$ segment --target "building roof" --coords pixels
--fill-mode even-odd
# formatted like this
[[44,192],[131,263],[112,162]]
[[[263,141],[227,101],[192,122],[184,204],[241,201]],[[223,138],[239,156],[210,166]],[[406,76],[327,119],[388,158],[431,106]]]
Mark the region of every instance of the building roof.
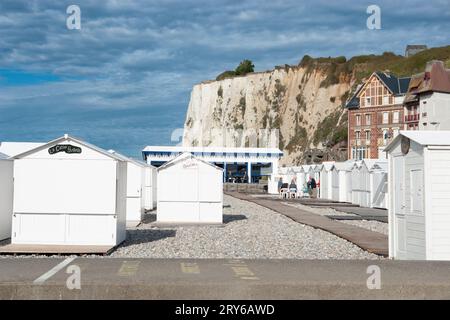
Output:
[[407,45],[406,50],[413,49],[427,49],[427,45]]
[[44,144],[42,144],[32,149],[30,149],[22,153],[18,154],[13,157],[15,159],[21,158],[25,156],[47,148],[51,146],[59,143],[65,141],[72,141],[98,152],[106,156],[114,159],[120,161],[125,161],[124,160],[116,155],[109,152],[101,148],[77,138],[70,136],[66,133],[65,135],[61,137]]
[[184,152],[173,159],[167,162],[158,168],[156,169],[159,171],[166,169],[180,162],[182,162],[191,159],[205,164],[221,171],[223,171],[223,169],[209,162],[205,161],[204,160],[194,156],[193,154],[188,152]]
[[408,91],[406,96],[404,102],[407,103],[418,101],[419,95],[424,93],[431,92],[437,92],[450,93],[450,70],[445,68],[443,61],[434,60],[427,63],[426,67],[425,72],[420,73],[413,76],[409,85]]
[[409,83],[411,78],[410,77],[398,78],[394,75],[390,73],[382,72],[375,72],[375,73],[379,79],[383,82],[394,95],[402,95],[406,93],[407,92]]
[[401,138],[403,136],[404,136],[417,143],[421,145],[427,146],[431,145],[436,146],[450,146],[450,131],[442,131],[426,130],[428,131],[420,130],[408,130],[406,131],[400,131],[396,138],[392,140],[390,144],[385,148],[385,152],[391,150],[397,143]]
[[44,144],[45,143],[27,142],[0,142],[0,152],[10,157],[20,154],[28,150],[30,150],[40,146]]
[[356,90],[352,97],[348,101],[345,107],[349,109],[359,108],[359,96],[358,98],[359,93],[364,86],[365,85],[359,85]]
[[164,152],[183,153],[185,152],[196,153],[200,152],[209,153],[268,153],[277,154],[282,155],[283,153],[280,149],[276,148],[249,148],[237,147],[233,148],[225,147],[196,147],[174,146],[148,146],[143,149],[143,152]]
[[393,73],[383,72],[377,71],[372,74],[363,85],[359,86],[353,95],[348,101],[345,107],[351,109],[359,108],[359,95],[360,93],[372,76],[376,76],[380,81],[384,83],[384,84],[392,94],[396,96],[400,96],[406,94],[411,78],[409,77],[397,78]]

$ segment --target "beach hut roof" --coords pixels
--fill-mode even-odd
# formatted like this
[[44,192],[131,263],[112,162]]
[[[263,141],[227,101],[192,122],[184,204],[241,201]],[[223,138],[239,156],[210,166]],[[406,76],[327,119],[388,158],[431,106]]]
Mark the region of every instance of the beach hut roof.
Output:
[[148,167],[155,168],[155,167],[141,160],[134,159],[126,156],[122,154],[117,152],[114,150],[111,149],[107,151],[119,157],[124,161],[130,162],[136,164],[137,166],[144,167]]
[[4,160],[5,159],[9,159],[9,156],[5,154],[1,153],[0,154],[0,159]]
[[323,166],[322,169],[326,170],[324,171],[329,171],[333,169],[335,162],[333,161],[331,162],[323,162],[322,165]]
[[287,173],[290,174],[294,174],[295,172],[293,168],[291,167],[290,166],[287,170]]
[[180,162],[185,161],[191,159],[205,164],[214,168],[218,170],[223,171],[223,169],[213,164],[196,157],[191,153],[187,152],[186,152],[179,155],[173,159],[167,162],[156,170],[160,171],[168,168]]
[[353,160],[348,160],[344,162],[336,162],[334,165],[335,169],[339,171],[350,171],[353,166],[355,163],[355,161]]
[[360,168],[363,166],[364,166],[369,170],[373,167],[378,160],[379,159],[363,159]]
[[304,172],[308,172],[311,166],[312,165],[302,165],[302,167],[304,171]]
[[10,157],[13,157],[24,152],[35,148],[44,144],[45,143],[27,142],[0,142],[0,153],[2,153]]
[[16,159],[21,158],[28,155],[47,148],[55,144],[62,143],[60,142],[68,141],[68,142],[72,141],[81,145],[87,148],[91,149],[100,153],[115,160],[124,161],[120,157],[92,144],[89,143],[82,140],[66,134],[61,137],[44,144],[38,146],[32,149],[26,151],[22,153],[16,155],[12,158]]
[[360,160],[355,161],[351,166],[350,169],[351,170],[355,168],[357,169],[362,165],[362,161]]
[[407,131],[400,131],[399,133],[385,149],[385,151],[390,151],[403,136],[408,138],[421,145],[425,145],[426,146],[430,145],[439,146],[450,146],[450,131],[446,130],[440,131],[435,131],[429,130],[431,131],[413,130],[409,130]]
[[372,167],[372,168],[369,169],[371,170],[376,170],[387,171],[388,169],[388,163],[387,161],[383,161],[381,162],[376,162]]

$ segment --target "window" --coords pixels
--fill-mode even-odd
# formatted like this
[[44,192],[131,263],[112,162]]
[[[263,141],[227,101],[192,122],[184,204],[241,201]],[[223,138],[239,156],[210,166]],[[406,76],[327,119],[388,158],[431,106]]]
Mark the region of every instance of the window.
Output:
[[393,114],[393,123],[399,123],[399,112],[397,111],[396,110]]
[[389,123],[389,113],[387,112],[383,112],[383,119],[382,123],[385,124]]
[[361,125],[361,117],[358,113],[358,115],[356,115],[356,125],[359,126]]
[[371,106],[371,97],[367,97],[366,100],[366,104],[367,106]]
[[367,158],[369,158],[369,149],[366,147],[352,147],[352,159],[357,160],[361,160]]
[[360,140],[360,131],[355,131],[355,138],[356,140]]
[[366,130],[365,133],[365,139],[368,141],[370,141],[371,137],[371,133],[370,130]]
[[371,125],[371,116],[370,114],[366,114],[365,117],[365,124],[367,125]]

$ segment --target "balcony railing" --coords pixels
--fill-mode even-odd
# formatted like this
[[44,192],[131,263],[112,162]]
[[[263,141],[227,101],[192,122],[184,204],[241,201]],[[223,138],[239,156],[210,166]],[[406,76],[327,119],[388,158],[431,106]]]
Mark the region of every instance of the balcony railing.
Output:
[[405,115],[405,122],[418,121],[420,120],[420,114],[415,114],[411,115]]

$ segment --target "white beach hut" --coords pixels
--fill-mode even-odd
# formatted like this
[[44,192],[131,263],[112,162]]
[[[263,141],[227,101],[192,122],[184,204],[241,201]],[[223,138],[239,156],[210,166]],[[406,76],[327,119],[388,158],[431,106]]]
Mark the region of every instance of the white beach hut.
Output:
[[147,167],[145,167],[144,191],[144,210],[152,210],[156,208],[157,202],[157,171],[156,167],[147,164]]
[[223,169],[197,158],[190,153],[184,153],[158,168],[157,213],[157,222],[166,223],[223,223]]
[[304,166],[300,166],[298,170],[297,171],[296,176],[297,182],[297,186],[299,190],[303,190],[304,187],[306,182],[306,175],[305,171]]
[[314,180],[315,178],[316,182],[319,182],[320,180],[320,176],[323,165],[324,164],[319,164],[314,166]]
[[11,237],[11,231],[13,208],[13,161],[9,159],[7,155],[0,153],[0,241]]
[[307,182],[309,179],[309,170],[311,166],[312,165],[302,165],[303,170],[304,174],[304,182]]
[[433,260],[450,260],[450,131],[400,131],[399,135],[384,149],[388,152],[389,170],[388,180],[389,186],[389,256],[396,259]]
[[351,170],[350,176],[351,174],[351,187],[350,185],[351,191],[351,203],[359,205],[360,201],[361,186],[361,182],[359,177],[360,171],[359,169],[361,165],[361,161],[356,161],[351,167],[350,172]]
[[290,168],[287,167],[279,167],[278,169],[278,173],[279,177],[284,181],[282,182],[286,182],[288,178],[287,177],[288,173],[288,169]]
[[373,163],[369,169],[370,183],[370,205],[371,207],[387,209],[388,189],[387,177],[388,175],[388,164],[387,159],[379,159],[374,163]]
[[323,162],[321,167],[320,174],[320,197],[324,199],[332,199],[332,178],[333,180],[332,171],[335,162],[329,161],[331,162]]
[[280,179],[282,179],[283,178],[279,175],[277,174],[273,174],[269,176],[268,181],[268,193],[271,194],[278,194],[278,183]]
[[62,137],[14,157],[14,201],[12,229],[12,244],[44,245],[97,246],[114,246],[126,239],[126,185],[127,171],[126,162],[115,155],[95,146],[78,139],[66,135]]
[[142,161],[130,158],[113,150],[109,150],[109,152],[117,156],[127,163],[127,197],[126,218],[128,226],[137,226],[142,220],[145,210],[149,210],[154,208],[153,203],[155,199],[156,185],[156,168]]
[[371,179],[370,170],[377,160],[375,159],[364,159],[359,167],[359,181],[360,181],[358,190],[359,194],[359,202],[358,204],[362,207],[372,207],[372,186]]
[[345,202],[351,202],[351,169],[354,163],[353,159],[343,162],[336,162],[332,170],[332,200],[336,201]]
[[316,165],[311,165],[310,167],[309,165],[308,174],[308,181],[309,179],[310,178],[314,178],[316,177],[316,173],[315,169]]

